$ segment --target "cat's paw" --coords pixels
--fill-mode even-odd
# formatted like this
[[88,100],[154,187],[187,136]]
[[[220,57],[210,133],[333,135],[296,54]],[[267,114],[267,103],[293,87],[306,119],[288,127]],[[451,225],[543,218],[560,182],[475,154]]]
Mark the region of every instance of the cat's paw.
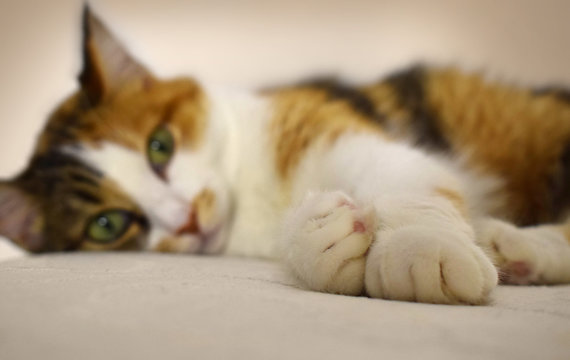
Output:
[[22,258],[29,256],[29,255],[26,251],[19,247],[9,240],[2,237],[0,237],[0,262],[10,260]]
[[310,288],[314,290],[351,295],[358,295],[362,293],[363,289],[365,262],[366,254],[371,244],[375,227],[372,207],[359,207],[346,195],[339,191],[308,194],[300,206],[289,215],[285,223],[284,236],[282,244],[282,252],[285,260],[295,274]]
[[481,223],[477,230],[478,243],[489,252],[499,270],[500,279],[502,283],[519,285],[538,284],[547,284],[566,283],[570,282],[570,246],[559,228],[552,226],[540,226],[532,228],[519,228],[503,221],[491,219]]
[[448,304],[464,303],[469,304],[480,304],[485,302],[490,292],[497,284],[497,271],[487,256],[464,234],[445,229],[417,226],[410,226],[392,230],[381,231],[377,236],[377,240],[370,250],[367,261],[365,283],[367,292],[370,296],[387,299]]

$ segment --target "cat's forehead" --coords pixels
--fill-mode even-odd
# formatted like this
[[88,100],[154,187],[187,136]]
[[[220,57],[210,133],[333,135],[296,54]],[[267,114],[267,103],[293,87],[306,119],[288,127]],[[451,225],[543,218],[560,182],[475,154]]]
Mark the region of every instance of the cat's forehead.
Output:
[[120,188],[115,181],[99,169],[66,151],[58,151],[34,156],[28,167],[19,178],[19,182],[23,188],[43,202],[45,206],[50,206],[49,211],[54,212],[71,212],[80,211],[85,209],[94,210],[111,206],[134,208],[136,207]]
[[41,153],[65,146],[74,146],[86,144],[92,147],[104,142],[111,142],[138,151],[144,151],[149,133],[160,124],[168,124],[179,136],[181,146],[198,143],[204,128],[207,105],[206,97],[201,89],[194,81],[185,78],[168,81],[138,81],[125,85],[120,91],[94,106],[88,102],[81,91],[69,98],[52,113],[41,135],[35,153]]

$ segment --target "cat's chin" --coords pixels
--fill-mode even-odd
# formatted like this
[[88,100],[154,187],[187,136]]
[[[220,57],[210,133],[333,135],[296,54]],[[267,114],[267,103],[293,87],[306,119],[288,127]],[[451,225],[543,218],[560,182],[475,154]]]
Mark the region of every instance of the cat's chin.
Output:
[[156,246],[149,249],[149,250],[158,252],[171,253],[199,254],[212,255],[222,253],[225,247],[227,239],[227,226],[221,224],[208,231],[200,234],[183,234],[175,236],[163,238]]
[[227,226],[222,224],[207,232],[206,234],[200,235],[200,247],[196,253],[211,255],[222,253],[225,248],[228,236],[227,235],[228,233]]

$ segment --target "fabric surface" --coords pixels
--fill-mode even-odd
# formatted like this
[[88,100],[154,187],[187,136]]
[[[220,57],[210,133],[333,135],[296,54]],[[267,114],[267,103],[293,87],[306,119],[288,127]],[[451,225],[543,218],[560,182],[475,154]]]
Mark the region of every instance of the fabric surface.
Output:
[[0,359],[341,359],[570,359],[570,286],[536,287],[501,286],[495,291],[492,304],[485,306],[448,306],[410,303],[316,293],[302,289],[275,263],[247,259],[160,255],[156,254],[71,254],[33,257],[0,263]]

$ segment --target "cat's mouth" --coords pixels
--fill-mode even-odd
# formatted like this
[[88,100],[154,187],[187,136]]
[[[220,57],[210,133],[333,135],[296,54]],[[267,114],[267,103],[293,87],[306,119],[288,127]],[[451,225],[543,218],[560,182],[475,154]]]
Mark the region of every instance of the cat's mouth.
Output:
[[163,237],[156,247],[152,250],[161,252],[174,253],[208,254],[214,254],[218,253],[223,249],[224,243],[224,226],[223,222],[207,231],[193,232],[177,232],[172,236]]
[[[187,209],[180,209],[183,215],[177,219],[167,218],[157,219],[157,237],[159,241],[155,243],[151,240],[150,250],[173,253],[210,254],[216,254],[222,252],[226,244],[229,226],[229,215],[224,205],[223,196],[219,196],[212,190],[206,188],[196,195],[191,204]],[[167,224],[167,220],[173,220],[179,224]]]
[[198,214],[194,212],[189,214],[187,222],[176,230],[172,231],[172,235],[162,238],[160,242],[154,250],[162,252],[177,253],[210,254],[214,254],[218,253],[223,249],[225,228],[223,220],[219,220],[212,223],[205,224],[201,223]]
[[219,197],[210,189],[206,188],[197,195],[183,218],[184,222],[176,227],[163,226],[169,235],[164,236],[154,250],[165,252],[210,254],[215,254],[221,252],[224,246],[225,240],[226,217],[218,201]]

